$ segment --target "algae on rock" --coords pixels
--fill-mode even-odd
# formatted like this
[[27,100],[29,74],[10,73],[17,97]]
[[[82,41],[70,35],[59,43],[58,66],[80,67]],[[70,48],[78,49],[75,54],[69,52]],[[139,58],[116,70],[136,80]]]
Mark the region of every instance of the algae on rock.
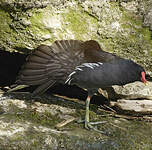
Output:
[[[101,46],[104,50],[116,53],[121,56],[133,59],[139,63],[144,65],[147,69],[151,69],[152,60],[151,58],[152,52],[152,48],[151,31],[147,28],[143,27],[143,16],[144,18],[144,24],[145,26],[148,19],[145,18],[151,18],[150,7],[148,7],[148,3],[150,6],[150,1],[145,2],[141,0],[137,1],[116,1],[106,0],[102,1],[96,0],[92,0],[78,1],[74,0],[68,1],[69,0],[59,1],[51,1],[47,0],[43,1],[37,1],[31,0],[30,2],[26,0],[19,1],[15,0],[9,1],[3,0],[0,2],[1,12],[1,20],[3,20],[0,24],[1,31],[0,42],[0,47],[8,51],[12,51],[16,50],[20,52],[27,52],[41,44],[47,44],[49,45],[56,40],[67,39],[72,39],[87,40],[92,39],[96,40],[100,42]],[[148,12],[146,16],[142,15],[142,12]]]

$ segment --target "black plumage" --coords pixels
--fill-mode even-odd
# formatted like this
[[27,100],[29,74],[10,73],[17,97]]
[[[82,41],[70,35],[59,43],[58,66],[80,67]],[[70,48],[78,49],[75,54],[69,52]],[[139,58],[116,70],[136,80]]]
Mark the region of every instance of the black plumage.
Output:
[[110,62],[100,63],[102,62],[92,63],[85,63],[81,65],[76,67],[74,71],[70,74],[68,79],[67,79],[66,83],[70,84],[74,84],[77,85],[82,88],[91,89],[96,89],[101,88],[110,87],[113,85],[125,85],[125,84],[137,81],[141,81],[142,74],[141,73],[146,71],[141,66],[137,64],[130,60],[124,59],[118,58],[120,59],[116,59]]

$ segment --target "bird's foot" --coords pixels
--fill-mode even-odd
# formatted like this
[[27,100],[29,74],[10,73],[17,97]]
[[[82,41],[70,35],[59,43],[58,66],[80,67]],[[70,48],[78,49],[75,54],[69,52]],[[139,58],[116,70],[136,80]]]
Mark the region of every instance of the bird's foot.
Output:
[[103,134],[107,134],[103,131],[99,130],[94,126],[92,125],[96,125],[105,123],[107,121],[94,122],[89,122],[85,121],[85,128],[89,130],[89,129],[92,130],[96,131],[97,132]]
[[107,133],[103,132],[105,131],[98,130],[96,126],[93,125],[103,124],[107,122],[108,121],[103,121],[93,122],[89,122],[84,120],[80,120],[76,122],[80,123],[84,123],[85,128],[88,130],[93,130],[97,132],[102,134],[107,135]]

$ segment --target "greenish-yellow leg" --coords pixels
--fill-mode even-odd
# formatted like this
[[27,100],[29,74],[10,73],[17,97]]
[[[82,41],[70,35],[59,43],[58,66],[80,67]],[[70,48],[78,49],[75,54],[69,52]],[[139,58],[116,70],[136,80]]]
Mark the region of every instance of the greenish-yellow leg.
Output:
[[85,128],[88,129],[89,129],[88,125],[89,121],[89,110],[90,100],[90,96],[88,96],[86,100],[86,108],[85,121]]
[[90,101],[91,97],[89,95],[86,100],[86,108],[85,121],[85,128],[88,129],[92,129],[100,133],[105,134],[104,132],[97,129],[93,126],[91,125],[101,124],[102,123],[106,123],[104,122],[90,122],[89,119],[89,109]]

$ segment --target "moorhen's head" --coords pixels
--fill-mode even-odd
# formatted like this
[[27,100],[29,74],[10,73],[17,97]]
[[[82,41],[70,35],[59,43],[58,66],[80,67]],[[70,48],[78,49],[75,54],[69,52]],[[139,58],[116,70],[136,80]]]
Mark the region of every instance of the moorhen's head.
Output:
[[139,81],[140,81],[144,83],[145,85],[147,82],[147,81],[145,77],[146,75],[146,73],[143,67],[135,63],[134,65],[136,66],[132,68],[131,67],[132,71],[133,71],[137,74],[133,76],[136,76],[138,82]]

